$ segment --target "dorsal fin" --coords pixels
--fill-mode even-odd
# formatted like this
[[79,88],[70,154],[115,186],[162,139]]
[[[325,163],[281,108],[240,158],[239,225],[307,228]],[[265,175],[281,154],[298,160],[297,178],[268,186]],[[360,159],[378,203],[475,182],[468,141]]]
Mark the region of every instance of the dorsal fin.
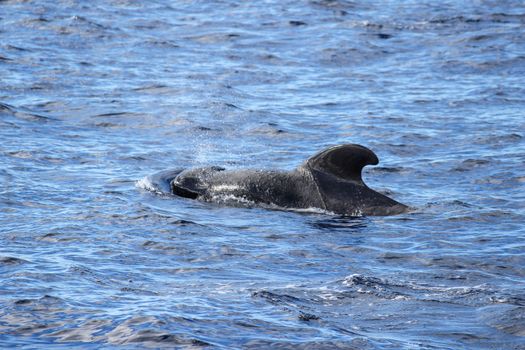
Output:
[[369,165],[377,165],[379,161],[375,153],[366,147],[355,144],[344,144],[326,149],[318,153],[307,160],[305,165],[312,170],[331,174],[335,176],[348,181],[353,181],[363,185],[361,173],[364,166]]

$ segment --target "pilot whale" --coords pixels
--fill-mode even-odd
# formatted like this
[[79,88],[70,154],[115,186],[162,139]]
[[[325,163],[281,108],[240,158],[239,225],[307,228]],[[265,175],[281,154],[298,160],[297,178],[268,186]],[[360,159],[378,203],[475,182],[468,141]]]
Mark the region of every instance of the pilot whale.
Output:
[[379,161],[375,153],[363,146],[355,144],[344,144],[328,148],[312,156],[297,168],[291,171],[257,170],[228,170],[216,166],[161,172],[151,177],[150,182],[156,185],[157,190],[170,193],[182,197],[211,202],[231,201],[241,203],[293,209],[302,209],[317,208],[337,214],[352,216],[380,216],[400,214],[408,210],[407,206],[369,188],[362,180],[362,169],[367,165],[377,165]]

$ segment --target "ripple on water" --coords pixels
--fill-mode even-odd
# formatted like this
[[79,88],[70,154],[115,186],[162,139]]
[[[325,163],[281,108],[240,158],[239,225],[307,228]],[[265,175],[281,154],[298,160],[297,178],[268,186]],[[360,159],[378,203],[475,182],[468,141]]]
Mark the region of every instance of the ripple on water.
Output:
[[29,261],[24,259],[19,258],[10,256],[0,256],[0,263],[1,265],[10,266],[22,265],[23,264],[29,263]]
[[[89,2],[55,3],[44,1],[1,1],[5,15],[0,22],[0,269],[0,335],[4,347],[49,348],[161,348],[522,349],[524,337],[524,182],[524,39],[525,9],[520,1],[437,2],[290,1],[248,2]],[[398,217],[341,217],[313,209],[292,212],[241,204],[237,198],[217,198],[224,203],[203,203],[174,197],[143,177],[159,170],[223,164],[237,168],[292,169],[319,149],[341,143],[366,144],[381,157],[381,167],[366,167],[372,186],[416,209]]]

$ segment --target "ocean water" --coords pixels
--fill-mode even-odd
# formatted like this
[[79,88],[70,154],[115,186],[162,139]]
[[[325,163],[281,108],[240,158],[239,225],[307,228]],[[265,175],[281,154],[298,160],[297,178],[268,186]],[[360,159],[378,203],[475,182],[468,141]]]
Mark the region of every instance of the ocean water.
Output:
[[[45,349],[98,348],[289,349],[525,349],[525,4],[521,1],[358,1],[144,1],[0,0],[0,348]],[[292,169],[324,147],[344,143],[359,143],[376,152],[381,164],[365,169],[364,178],[368,185],[415,209],[410,213],[388,217],[341,217],[318,211],[303,212],[199,202],[150,192],[144,178],[164,169],[217,165],[229,168]]]

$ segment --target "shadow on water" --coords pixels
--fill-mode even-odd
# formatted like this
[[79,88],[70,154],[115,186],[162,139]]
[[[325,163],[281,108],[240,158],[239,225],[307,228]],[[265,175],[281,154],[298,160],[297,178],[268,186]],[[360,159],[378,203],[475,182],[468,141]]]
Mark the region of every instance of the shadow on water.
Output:
[[348,231],[349,233],[362,231],[362,230],[367,228],[368,223],[370,219],[363,217],[336,216],[335,216],[333,217],[328,217],[320,219],[307,220],[308,225],[316,229],[328,232],[339,231]]
[[41,115],[42,114],[37,114],[24,108],[18,108],[14,106],[0,102],[0,113],[3,113],[11,115],[15,117],[23,120],[40,122],[44,123],[54,121],[58,121],[58,119],[53,117]]

